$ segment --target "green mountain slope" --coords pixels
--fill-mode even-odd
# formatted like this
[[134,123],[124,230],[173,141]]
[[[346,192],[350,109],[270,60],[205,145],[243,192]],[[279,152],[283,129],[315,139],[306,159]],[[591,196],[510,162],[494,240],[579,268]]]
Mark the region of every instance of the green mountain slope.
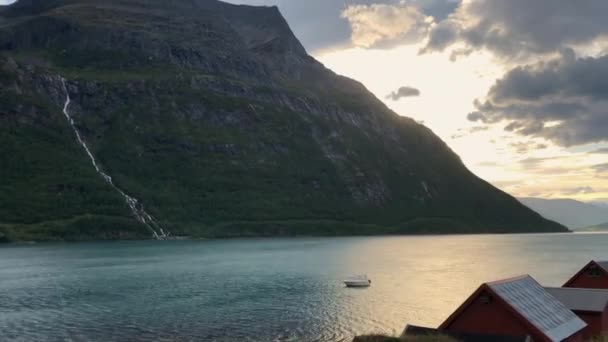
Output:
[[159,0],[23,0],[0,11],[0,231],[7,239],[103,239],[151,237],[148,229],[135,219],[121,195],[96,172],[62,112],[67,96],[61,80],[65,78],[71,102],[68,111],[102,170],[111,176],[116,186],[137,199],[158,222],[174,234],[205,237],[411,233],[535,232],[564,231],[565,227],[545,219],[469,172],[460,160],[432,131],[408,118],[398,117],[356,81],[338,76],[307,55],[276,8],[228,5],[214,0],[163,1]]

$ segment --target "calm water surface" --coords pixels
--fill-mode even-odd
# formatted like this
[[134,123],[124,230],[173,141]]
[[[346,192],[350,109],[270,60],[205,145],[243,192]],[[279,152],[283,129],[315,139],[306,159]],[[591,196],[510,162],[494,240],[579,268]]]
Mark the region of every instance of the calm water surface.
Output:
[[[261,240],[92,243],[82,244],[51,244],[0,247],[0,340],[33,341],[326,341],[348,340],[355,334],[375,332],[399,333],[406,323],[436,325],[457,307],[481,282],[528,273],[547,285],[560,285],[581,266],[592,258],[608,259],[608,234],[557,234],[552,235],[332,238]],[[340,280],[353,273],[367,273],[373,281],[372,288],[360,290],[344,288]]]

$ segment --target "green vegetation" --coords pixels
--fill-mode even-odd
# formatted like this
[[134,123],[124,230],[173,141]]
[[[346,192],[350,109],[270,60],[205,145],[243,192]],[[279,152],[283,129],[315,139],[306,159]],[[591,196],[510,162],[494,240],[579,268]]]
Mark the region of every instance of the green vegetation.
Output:
[[[428,129],[393,113],[355,81],[334,75],[309,57],[280,20],[260,22],[246,11],[259,10],[207,2],[211,9],[190,8],[191,2],[180,2],[167,7],[165,1],[96,1],[70,0],[71,6],[57,0],[35,10],[18,6],[0,10],[5,19],[0,33],[0,143],[0,240],[70,240],[150,237],[146,230],[133,219],[122,197],[96,174],[61,112],[65,96],[59,77],[67,77],[72,103],[70,111],[98,162],[120,188],[142,201],[148,211],[175,235],[205,237],[513,232],[562,231],[566,229],[541,217],[469,172],[455,154]],[[259,38],[247,36],[248,32],[265,33],[284,36],[271,51],[259,51],[244,44]],[[149,11],[154,5],[163,11]]]

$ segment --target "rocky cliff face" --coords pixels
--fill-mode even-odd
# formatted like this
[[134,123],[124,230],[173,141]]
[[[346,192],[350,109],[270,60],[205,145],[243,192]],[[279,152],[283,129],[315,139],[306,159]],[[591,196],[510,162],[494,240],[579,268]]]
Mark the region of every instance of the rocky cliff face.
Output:
[[214,0],[23,0],[0,11],[0,118],[0,232],[13,239],[137,238],[150,236],[148,229],[136,220],[120,195],[95,172],[61,111],[69,94],[71,116],[103,172],[111,176],[116,186],[137,199],[164,226],[176,234],[199,236],[252,236],[310,234],[355,234],[457,232],[562,231],[564,227],[546,220],[469,172],[456,155],[427,128],[392,112],[358,83],[335,74],[307,55],[276,8],[228,5]]

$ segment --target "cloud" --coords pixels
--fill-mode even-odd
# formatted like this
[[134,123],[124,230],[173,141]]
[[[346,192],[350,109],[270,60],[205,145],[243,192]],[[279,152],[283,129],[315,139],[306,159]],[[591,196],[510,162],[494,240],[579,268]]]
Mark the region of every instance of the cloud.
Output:
[[460,128],[458,129],[458,133],[451,136],[452,139],[459,139],[464,137],[470,134],[474,134],[480,132],[488,131],[490,127],[488,126],[473,126],[475,127],[465,128]]
[[509,147],[511,147],[516,153],[521,154],[525,154],[529,152],[530,151],[536,150],[540,150],[548,148],[549,147],[545,144],[541,144],[531,141],[527,142],[517,142],[509,143]]
[[542,54],[555,52],[567,47],[589,43],[608,35],[608,25],[604,17],[608,10],[608,1],[598,0],[565,1],[543,0],[510,0],[506,1],[484,0],[473,0],[462,3],[456,11],[432,29],[428,43],[422,52],[441,51],[456,43],[463,43],[468,49],[487,49],[502,57],[509,59],[517,59],[533,54]]
[[529,143],[521,142],[517,142],[515,143],[510,143],[509,146],[517,152],[515,153],[521,154],[527,154],[530,148],[530,144]]
[[484,167],[497,167],[501,165],[496,162],[490,161],[486,161],[484,162],[480,162],[476,164],[477,166]]
[[476,126],[469,129],[468,130],[469,133],[474,133],[481,132],[489,130],[490,127],[488,126]]
[[525,136],[540,137],[566,147],[596,142],[608,141],[608,66],[608,55],[596,58],[591,57],[578,59],[569,51],[564,51],[560,57],[550,61],[514,68],[506,74],[493,85],[484,99],[475,101],[476,111],[468,115],[468,120],[488,124],[507,123],[505,130]]
[[544,175],[552,174],[561,176],[572,172],[579,171],[581,167],[571,166],[573,161],[566,157],[530,157],[517,161],[521,169],[529,173],[534,173]]
[[0,6],[9,5],[17,1],[15,0],[0,0]]
[[[398,9],[407,6],[400,0],[299,0],[222,0],[230,3],[263,6],[278,6],[281,12],[285,17],[298,38],[309,51],[322,51],[328,49],[339,48],[351,45],[352,30],[350,21],[340,15],[348,8],[345,4],[347,3],[351,6],[362,6],[366,9],[374,5],[393,6]],[[430,17],[440,20],[447,18],[459,5],[461,0],[408,0],[407,7],[415,9],[425,17]]]
[[426,14],[433,17],[437,21],[445,19],[457,9],[462,1],[460,0],[411,0],[408,2],[416,7]]
[[587,194],[591,194],[596,192],[592,187],[586,186],[582,186],[584,187],[578,187],[569,189],[565,189],[561,192],[566,195],[574,195]]
[[552,160],[552,158],[542,158],[530,157],[532,158],[527,158],[519,161],[520,165],[527,169],[535,168],[541,165],[545,162],[549,160]]
[[597,154],[608,154],[608,147],[606,148],[600,148],[593,151],[590,153]]
[[593,166],[593,169],[598,173],[608,173],[608,163],[603,163],[605,164],[600,164]]
[[417,42],[424,38],[427,34],[433,19],[425,15],[416,7],[402,1],[395,5],[382,4],[360,5],[350,5],[342,12],[341,16],[349,22],[352,30],[351,40],[354,45],[366,48],[390,48],[408,42]]
[[419,89],[407,86],[402,86],[404,87],[401,87],[397,90],[386,96],[386,98],[391,100],[393,101],[397,101],[401,99],[401,98],[412,97],[416,97],[421,95],[421,93]]

